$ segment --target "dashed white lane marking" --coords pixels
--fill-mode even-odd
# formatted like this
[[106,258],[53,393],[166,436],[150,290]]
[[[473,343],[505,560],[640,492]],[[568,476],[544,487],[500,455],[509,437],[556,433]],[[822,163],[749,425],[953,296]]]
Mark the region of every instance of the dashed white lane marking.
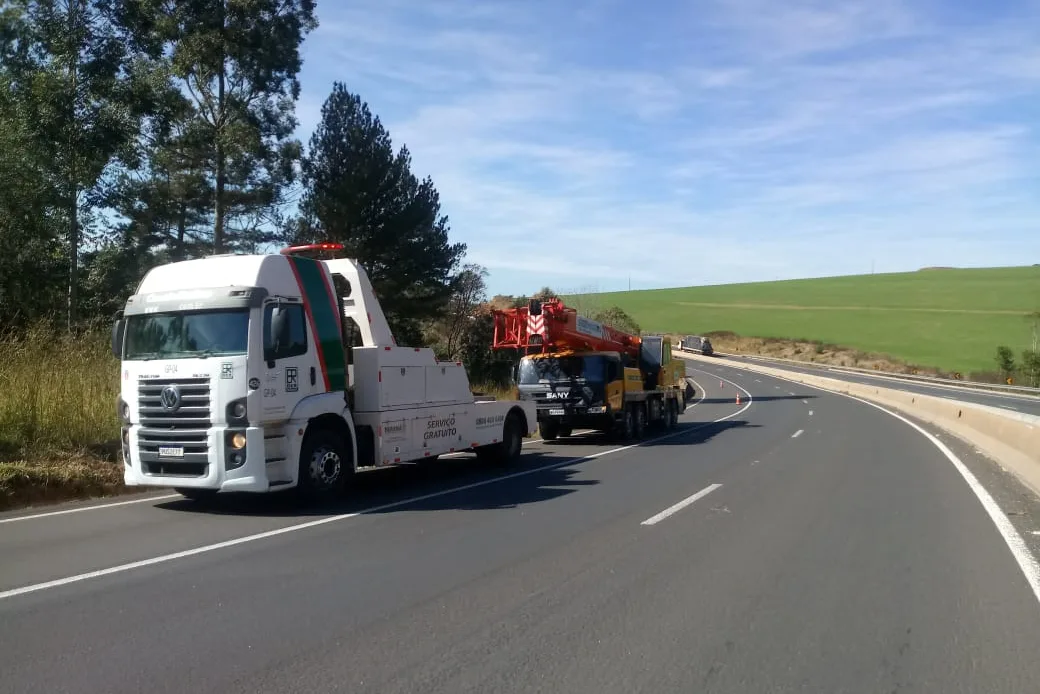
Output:
[[721,486],[721,484],[713,484],[669,507],[657,514],[643,521],[641,525],[651,526],[661,521],[683,509],[697,501]]
[[791,437],[792,438],[796,438],[800,436],[803,432],[805,430],[800,429],[794,433]]

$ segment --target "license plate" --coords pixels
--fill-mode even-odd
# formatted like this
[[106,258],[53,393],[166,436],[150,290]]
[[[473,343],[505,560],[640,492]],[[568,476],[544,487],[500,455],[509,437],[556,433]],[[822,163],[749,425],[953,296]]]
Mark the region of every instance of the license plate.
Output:
[[182,458],[184,455],[184,448],[181,446],[160,446],[158,450],[158,455],[161,457],[177,457]]
[[564,409],[550,409],[549,411],[549,415],[552,416],[562,416],[566,413]]

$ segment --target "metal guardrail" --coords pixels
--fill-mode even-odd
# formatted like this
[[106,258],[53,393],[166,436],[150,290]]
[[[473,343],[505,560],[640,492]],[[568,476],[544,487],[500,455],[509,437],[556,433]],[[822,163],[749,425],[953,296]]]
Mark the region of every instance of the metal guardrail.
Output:
[[864,369],[856,367],[837,366],[776,357],[746,354],[724,353],[716,350],[714,355],[721,356],[784,363],[827,371],[860,373],[869,376],[891,378],[927,384],[956,386],[965,388],[1011,394],[1022,395],[1040,398],[1040,388],[968,381],[910,374],[903,374],[886,371]]

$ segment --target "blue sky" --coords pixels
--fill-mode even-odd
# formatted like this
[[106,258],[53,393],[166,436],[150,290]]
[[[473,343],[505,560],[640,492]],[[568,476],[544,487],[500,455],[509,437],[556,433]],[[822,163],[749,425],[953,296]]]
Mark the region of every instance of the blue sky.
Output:
[[1040,0],[833,0],[700,0],[692,2],[412,0],[319,1],[320,28],[305,41],[299,135],[306,142],[335,79],[362,96],[385,123],[396,146],[408,144],[417,176],[432,175],[456,239],[468,243],[468,260],[488,267],[491,293],[528,293],[547,284],[560,291],[664,287],[906,270],[935,265],[988,266],[1040,263]]

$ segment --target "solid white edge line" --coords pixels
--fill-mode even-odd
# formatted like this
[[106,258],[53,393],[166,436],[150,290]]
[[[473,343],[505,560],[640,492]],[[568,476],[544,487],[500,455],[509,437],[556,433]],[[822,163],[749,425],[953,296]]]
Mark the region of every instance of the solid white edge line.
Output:
[[150,502],[182,497],[177,493],[163,495],[95,505],[40,513],[28,515],[5,518],[0,519],[0,524],[16,522],[75,513]]
[[799,429],[793,434],[792,434],[791,438],[796,438],[800,436],[804,431],[805,430]]
[[916,430],[940,450],[955,467],[979,501],[1002,537],[1023,574],[1033,593],[1036,600],[1040,603],[1040,565],[1010,520],[990,494],[958,456],[934,435],[906,417],[879,404],[848,394],[829,390],[778,376],[769,377],[785,380],[831,394],[848,398],[873,407],[903,422]]
[[688,434],[706,426],[730,419],[744,412],[752,403],[749,393],[748,402],[743,408],[721,418],[679,431],[639,442],[545,465],[452,488],[372,507],[358,511],[315,520],[160,556],[44,582],[7,590],[0,592],[0,600],[114,574],[188,557],[352,518],[362,515],[375,513],[403,506],[548,470],[598,458],[656,442]]
[[710,493],[723,485],[717,483],[711,485],[665,509],[657,514],[643,521],[641,525],[651,526],[661,521],[683,509]]

